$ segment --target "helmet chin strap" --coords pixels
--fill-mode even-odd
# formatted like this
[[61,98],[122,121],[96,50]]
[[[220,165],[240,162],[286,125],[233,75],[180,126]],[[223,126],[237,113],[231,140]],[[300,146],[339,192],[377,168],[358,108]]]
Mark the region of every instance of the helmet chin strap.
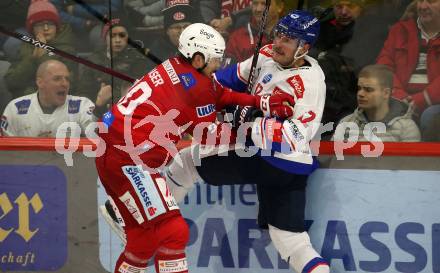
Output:
[[301,40],[295,52],[293,61],[288,65],[284,67],[286,68],[288,67],[290,68],[295,67],[295,63],[300,59],[304,57],[308,52],[308,50],[307,50],[303,53],[300,55],[298,55],[300,51],[304,48],[305,42],[306,41]]

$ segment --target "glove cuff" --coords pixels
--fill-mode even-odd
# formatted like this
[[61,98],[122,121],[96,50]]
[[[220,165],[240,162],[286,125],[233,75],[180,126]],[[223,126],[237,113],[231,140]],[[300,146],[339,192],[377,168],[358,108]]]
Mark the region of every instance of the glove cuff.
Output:
[[257,102],[258,104],[259,109],[262,111],[264,116],[270,116],[270,99],[271,95],[267,94],[260,97],[259,98]]

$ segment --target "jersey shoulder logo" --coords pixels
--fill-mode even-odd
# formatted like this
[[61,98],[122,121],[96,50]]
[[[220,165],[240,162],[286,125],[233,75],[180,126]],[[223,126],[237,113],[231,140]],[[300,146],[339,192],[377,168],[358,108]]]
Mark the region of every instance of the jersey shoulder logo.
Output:
[[189,90],[190,88],[196,84],[196,81],[192,73],[185,73],[183,74],[179,74],[178,76],[183,85],[183,86],[185,90]]
[[293,88],[297,99],[299,99],[303,98],[305,89],[304,86],[304,84],[300,75],[295,75],[291,77],[290,77],[286,80],[291,87]]
[[260,53],[265,56],[268,57],[272,57],[273,53],[272,44],[268,44],[270,45],[266,45],[260,49]]
[[107,127],[108,129],[111,126],[115,118],[111,111],[109,111],[104,114],[103,113],[102,121]]
[[21,100],[15,103],[16,108],[19,115],[27,114],[31,103],[31,100],[29,99],[23,99],[25,100]]
[[80,108],[81,100],[68,100],[68,113],[71,114],[75,114],[79,112]]

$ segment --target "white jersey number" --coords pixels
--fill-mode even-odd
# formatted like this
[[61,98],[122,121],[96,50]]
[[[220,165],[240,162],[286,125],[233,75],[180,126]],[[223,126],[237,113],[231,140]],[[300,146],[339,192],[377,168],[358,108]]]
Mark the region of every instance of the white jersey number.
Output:
[[128,115],[132,114],[136,107],[141,104],[145,102],[151,96],[152,90],[148,84],[148,83],[144,81],[140,81],[140,82],[131,87],[127,94],[122,98],[120,100],[117,105],[119,111],[124,115]]

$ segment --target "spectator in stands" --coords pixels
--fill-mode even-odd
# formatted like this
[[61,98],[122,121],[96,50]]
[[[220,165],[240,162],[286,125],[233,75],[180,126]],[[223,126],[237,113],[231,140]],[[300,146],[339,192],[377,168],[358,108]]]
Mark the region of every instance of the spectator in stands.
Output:
[[[16,1],[10,0],[6,0],[0,1],[0,8],[1,12],[0,21],[0,25],[6,29],[11,31],[15,31],[20,33],[27,34],[23,24],[26,20],[28,7],[31,1],[29,0]],[[14,58],[18,58],[18,51],[17,49],[21,43],[18,39],[1,34],[0,35],[0,47],[4,47],[3,48],[4,53],[8,59]]]
[[423,141],[425,141],[440,142],[440,129],[439,131],[440,125],[440,113],[433,114],[429,122],[428,126],[420,128],[422,129],[422,137]]
[[436,113],[440,113],[440,22],[440,0],[422,1],[423,0],[416,1],[417,9],[417,18],[411,18],[405,21],[400,21],[391,28],[387,39],[382,50],[377,59],[377,63],[384,64],[390,67],[394,73],[394,97],[414,103],[416,109],[416,113],[421,114],[421,124],[422,132],[428,126],[432,118]]
[[162,11],[165,7],[165,0],[125,0],[124,4],[126,8],[128,13],[128,17],[132,19],[134,26],[138,27],[140,26],[154,28],[161,28],[163,25],[163,16]]
[[356,19],[356,23],[354,27],[353,35],[349,42],[343,47],[341,55],[351,60],[356,74],[365,66],[376,62],[376,59],[382,48],[388,34],[389,28],[398,21],[402,16],[406,16],[408,19],[411,18],[411,9],[410,7],[406,13],[405,11],[409,5],[412,6],[412,0],[375,0],[374,3],[370,4],[364,8],[362,14]]
[[1,114],[4,110],[7,104],[12,98],[11,94],[8,90],[4,81],[4,76],[10,66],[10,63],[5,61],[0,61],[0,112]]
[[[263,12],[266,6],[266,0],[252,0],[251,5],[251,16],[249,22],[244,26],[238,28],[231,33],[228,40],[225,53],[226,57],[231,59],[232,62],[241,62],[253,55],[258,39],[259,33],[259,29],[262,19]],[[268,18],[263,36],[262,45],[269,43],[271,39],[271,33],[273,28],[278,21],[283,11],[284,3],[280,0],[272,0],[268,13]]]
[[[165,60],[173,56],[178,52],[179,38],[182,31],[188,26],[193,23],[200,22],[201,18],[197,18],[195,8],[189,5],[189,1],[183,2],[180,1],[179,4],[174,4],[173,1],[168,1],[167,6],[163,11],[164,21],[165,35],[162,35],[153,41],[150,47],[150,52],[162,60]],[[148,59],[148,71],[157,65]]]
[[70,79],[70,74],[66,65],[57,60],[49,60],[42,63],[38,68],[36,75],[36,83],[38,88],[35,93],[12,100],[7,106],[3,114],[1,121],[1,131],[3,136],[40,137],[52,137],[56,136],[57,128],[64,122],[77,122],[83,131],[88,124],[94,120],[92,113],[94,105],[89,99],[69,95]]
[[[415,142],[421,139],[420,132],[416,124],[412,119],[413,110],[410,104],[395,99],[391,97],[393,86],[393,74],[387,66],[376,64],[364,67],[359,73],[357,99],[358,103],[358,107],[353,114],[349,115],[342,119],[336,129],[333,139],[337,141],[346,141],[349,139],[355,139],[357,135],[359,141],[373,141],[372,136],[374,135],[383,142],[390,141]],[[382,122],[386,129],[384,132],[366,125],[371,122]],[[356,126],[349,127],[347,123],[354,123]]]
[[325,18],[320,17],[321,23],[321,33],[315,47],[315,53],[312,54],[316,56],[321,52],[325,52],[330,50],[334,50],[339,53],[342,49],[342,47],[352,38],[355,21],[361,13],[364,4],[364,0],[333,0],[333,6],[329,11],[325,12]]
[[[75,33],[76,41],[76,46],[82,51],[86,50],[91,44],[95,49],[101,45],[100,35],[103,23],[92,14],[91,10],[98,12],[101,16],[109,17],[109,3],[112,8],[112,14],[121,13],[123,0],[84,0],[85,5],[79,4],[73,0],[51,0],[54,5],[56,6],[59,11],[62,22],[70,25]],[[90,9],[85,8],[86,4]]]
[[140,26],[147,27],[151,29],[159,29],[166,28],[165,24],[166,17],[165,19],[163,11],[170,6],[181,5],[189,5],[193,7],[193,11],[191,15],[195,18],[198,18],[196,22],[201,22],[208,23],[217,16],[220,11],[220,4],[219,0],[142,0],[126,0],[125,4],[129,14],[134,22],[135,26]]
[[[341,118],[353,112],[356,107],[356,77],[351,60],[341,55],[341,51],[350,40],[353,34],[353,30],[356,20],[361,13],[364,6],[363,0],[333,0],[331,7],[323,12],[320,17],[321,25],[321,32],[314,50],[310,54],[316,57],[325,74],[326,90],[326,101],[322,121],[325,124],[329,122],[333,122],[337,123]],[[323,139],[330,138],[333,132],[327,132],[323,135]]]
[[[215,18],[209,21],[209,24],[222,34],[226,39],[229,35],[229,32],[249,22],[251,0],[221,0],[221,11],[219,15]],[[249,13],[249,17],[247,16],[241,16],[242,12]]]
[[194,0],[189,3],[194,7],[198,7],[199,11],[198,16],[202,17],[201,18],[201,22],[208,24],[214,19],[220,15],[221,9],[221,1],[217,0]]
[[[107,23],[103,28],[101,37],[105,40],[106,47],[98,50],[89,57],[90,62],[102,65],[106,67],[111,67],[112,61],[112,68],[117,71],[133,78],[137,78],[143,75],[147,72],[147,65],[146,57],[140,54],[139,52],[128,45],[128,39],[129,35],[128,30],[122,19],[118,18],[114,18],[111,22]],[[95,102],[96,106],[95,115],[99,117],[104,113],[112,102],[112,95],[114,100],[117,100],[123,96],[131,83],[119,79],[113,78],[109,75],[93,69],[84,67],[81,72],[81,80],[78,87],[77,95],[86,97]]]
[[[61,24],[59,15],[57,10],[50,2],[43,0],[34,0],[29,7],[26,23],[27,32],[32,33],[34,39],[47,44],[63,51],[70,53],[74,53],[74,48],[72,44],[73,39],[72,32],[69,26]],[[19,55],[19,59],[13,61],[5,76],[5,81],[8,89],[14,98],[27,94],[35,90],[33,83],[36,70],[40,64],[49,59],[59,58],[52,53],[42,48],[36,47],[28,43],[23,43],[20,48]],[[71,72],[75,70],[76,65],[72,62],[66,62]]]

